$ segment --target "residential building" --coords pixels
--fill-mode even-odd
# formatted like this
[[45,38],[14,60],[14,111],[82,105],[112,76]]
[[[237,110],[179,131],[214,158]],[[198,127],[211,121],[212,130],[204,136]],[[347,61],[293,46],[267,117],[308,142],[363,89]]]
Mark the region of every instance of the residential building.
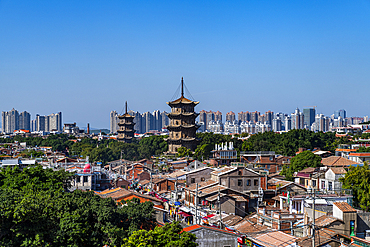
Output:
[[304,110],[303,108],[304,122],[304,126],[309,129],[311,129],[311,125],[315,122],[315,118],[316,112],[315,108],[305,108]]
[[30,126],[31,118],[31,114],[26,111],[24,111],[19,114],[19,129],[26,130],[30,131],[31,129],[31,124]]
[[292,125],[292,129],[303,129],[304,127],[304,114],[297,108],[294,113],[291,114]]
[[344,177],[347,172],[346,171],[343,167],[330,167],[325,173],[324,178],[320,179],[319,190],[324,191],[331,193],[340,192],[342,191],[342,184],[339,179],[343,177]]
[[111,111],[110,114],[110,133],[115,134],[117,133],[118,127],[118,115],[116,111]]
[[340,117],[342,117],[344,120],[347,116],[346,115],[346,110],[342,109],[340,110],[334,111],[334,118],[337,119]]
[[235,113],[231,111],[227,113],[226,114],[226,121],[228,121],[232,122],[236,120],[235,117]]
[[192,226],[186,227],[182,230],[193,234],[197,237],[196,243],[197,243],[199,247],[217,247],[222,246],[227,247],[225,246],[234,247],[238,247],[237,238],[238,236],[234,233],[226,230],[218,229],[214,227],[204,226],[198,225],[194,225]]
[[9,134],[14,132],[14,131],[19,129],[19,115],[18,111],[13,108],[11,111],[5,112],[3,110],[2,115],[2,131],[5,133]]
[[222,123],[222,113],[219,111],[215,112],[214,113],[214,119],[216,122],[219,121]]

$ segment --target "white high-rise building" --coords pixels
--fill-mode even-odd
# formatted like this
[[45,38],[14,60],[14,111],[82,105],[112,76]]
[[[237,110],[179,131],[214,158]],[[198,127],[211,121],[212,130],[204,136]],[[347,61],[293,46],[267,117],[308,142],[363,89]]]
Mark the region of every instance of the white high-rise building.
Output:
[[110,114],[110,133],[115,134],[117,133],[118,127],[118,115],[116,111],[111,111]]

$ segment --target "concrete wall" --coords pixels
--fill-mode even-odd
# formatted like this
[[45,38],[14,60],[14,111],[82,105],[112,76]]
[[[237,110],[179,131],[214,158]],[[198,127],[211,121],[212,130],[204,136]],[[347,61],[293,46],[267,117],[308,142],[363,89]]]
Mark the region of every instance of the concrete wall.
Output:
[[198,183],[203,182],[211,178],[211,172],[214,170],[210,169],[204,169],[197,172],[194,172],[186,175],[186,184],[189,185],[194,184],[190,181],[192,181],[192,178],[194,178],[194,183]]
[[205,228],[201,228],[198,230],[192,231],[191,233],[195,234],[197,238],[196,243],[198,243],[200,247],[223,247],[225,246],[236,247],[238,246],[237,241],[237,236],[235,235],[229,234],[225,232],[221,232],[216,230],[212,230]]
[[[223,185],[229,188],[242,192],[258,191],[259,185],[259,175],[258,175],[247,170],[242,167],[235,171],[221,176],[221,185]],[[239,179],[241,182],[241,184],[239,184]],[[255,186],[255,182],[256,180],[256,184]]]

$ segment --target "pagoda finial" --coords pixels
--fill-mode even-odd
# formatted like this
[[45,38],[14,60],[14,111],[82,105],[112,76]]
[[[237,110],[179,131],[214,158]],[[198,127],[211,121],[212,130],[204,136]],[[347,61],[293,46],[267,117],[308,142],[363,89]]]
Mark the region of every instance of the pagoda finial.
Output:
[[127,100],[125,103],[125,114],[127,114],[128,113],[127,108]]
[[182,76],[181,83],[181,96],[184,97],[184,87],[183,78]]

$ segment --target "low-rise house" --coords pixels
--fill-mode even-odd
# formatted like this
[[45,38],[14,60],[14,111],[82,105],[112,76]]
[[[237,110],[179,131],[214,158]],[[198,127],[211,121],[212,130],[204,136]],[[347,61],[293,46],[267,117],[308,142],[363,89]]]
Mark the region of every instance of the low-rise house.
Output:
[[338,156],[329,156],[331,157],[323,158],[321,162],[323,166],[328,167],[348,167],[353,165],[357,165],[360,164],[356,162],[348,159],[344,157]]
[[306,188],[310,188],[319,189],[320,176],[321,177],[323,177],[326,168],[318,168],[320,167],[315,168],[311,167],[307,167],[301,171],[294,173],[294,181],[295,183],[303,186]]
[[227,246],[232,247],[236,247],[238,246],[237,239],[238,235],[230,231],[220,229],[213,227],[197,225],[193,225],[185,228],[182,230],[193,234],[197,237],[196,244],[197,242],[199,247],[218,247],[222,246],[225,247]]
[[186,185],[189,185],[197,183],[203,182],[211,178],[211,172],[215,171],[214,170],[213,168],[208,167],[205,167],[197,169],[185,173],[186,179]]
[[355,153],[350,153],[348,157],[348,159],[357,163],[362,163],[366,162],[369,163],[370,161],[370,153],[361,153],[353,152]]
[[272,232],[264,233],[260,234],[252,237],[248,236],[247,241],[247,246],[264,247],[278,246],[285,247],[295,247],[297,246],[296,241],[297,243],[298,238],[288,234],[281,231],[270,231]]
[[260,187],[261,188],[266,189],[266,176],[261,175],[260,173],[248,168],[240,167],[234,167],[224,167],[214,171],[211,174],[211,180],[217,181],[221,185],[226,187],[249,195],[254,193],[258,193]]
[[324,178],[320,179],[319,190],[324,191],[329,193],[333,193],[342,191],[342,183],[338,180],[343,177],[344,177],[347,172],[346,171],[343,167],[330,167],[325,173]]
[[207,164],[199,161],[197,160],[195,160],[191,162],[188,166],[184,168],[184,170],[189,171],[190,171],[201,168],[206,167],[207,167]]

